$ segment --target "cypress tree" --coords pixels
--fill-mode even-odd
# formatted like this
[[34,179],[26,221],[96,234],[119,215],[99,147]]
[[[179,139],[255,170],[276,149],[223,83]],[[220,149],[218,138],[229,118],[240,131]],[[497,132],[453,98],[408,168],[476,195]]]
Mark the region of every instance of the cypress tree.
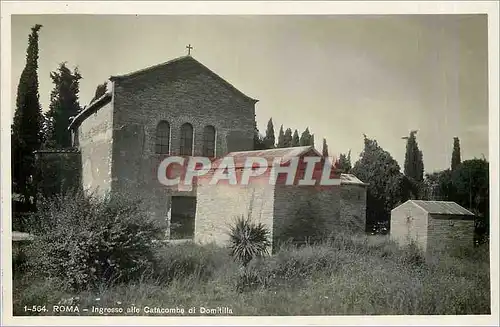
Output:
[[283,148],[284,146],[284,140],[285,142],[283,126],[282,124],[279,131],[279,133],[277,147],[278,148]]
[[423,160],[423,156],[422,151],[419,150],[418,144],[416,140],[416,135],[417,131],[411,131],[410,136],[406,138],[407,140],[405,160],[404,167],[404,174],[408,177],[417,182],[423,182],[423,173],[424,169]]
[[323,146],[322,153],[323,157],[328,157],[329,153],[328,152],[328,146],[325,138],[323,138]]
[[271,117],[268,122],[265,136],[263,141],[266,147],[266,148],[270,149],[275,147],[275,136],[273,122]]
[[33,182],[33,176],[35,173],[35,157],[33,152],[40,149],[43,139],[42,129],[43,127],[43,117],[39,97],[37,72],[38,68],[39,47],[38,44],[39,36],[38,34],[42,26],[38,24],[32,27],[29,37],[26,59],[26,64],[21,75],[17,91],[16,108],[14,116],[11,134],[12,158],[12,172],[13,192],[20,194],[23,197],[25,204],[30,204],[32,197],[34,200],[35,192]]
[[292,132],[290,128],[287,128],[284,135],[284,148],[287,148],[292,146],[292,138],[293,140]]
[[458,137],[454,137],[453,148],[451,163],[451,169],[452,171],[456,169],[461,163],[461,157],[460,142]]
[[300,146],[306,146],[311,145],[311,135],[309,131],[309,128],[306,128],[304,132],[302,134],[300,138]]
[[292,147],[296,147],[300,146],[300,139],[299,137],[298,130],[295,130],[293,134],[292,141]]

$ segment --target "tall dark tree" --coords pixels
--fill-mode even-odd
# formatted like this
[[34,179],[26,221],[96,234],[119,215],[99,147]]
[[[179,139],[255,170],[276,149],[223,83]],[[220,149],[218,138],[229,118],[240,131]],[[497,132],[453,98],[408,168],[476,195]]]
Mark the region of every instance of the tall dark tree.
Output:
[[293,134],[292,141],[292,147],[296,147],[300,146],[300,139],[299,137],[298,130],[295,130]]
[[263,139],[263,137],[261,136],[259,131],[257,125],[256,121],[254,121],[254,150],[262,150],[266,149]]
[[270,118],[267,125],[266,133],[263,140],[266,146],[266,148],[270,149],[275,147],[275,136],[274,127],[273,123],[272,118]]
[[350,152],[346,155],[347,154],[340,154],[338,161],[338,169],[342,170],[342,172],[346,173],[350,173],[350,172],[352,168],[350,154],[351,151],[348,151]]
[[423,182],[424,172],[423,155],[418,146],[416,139],[416,135],[417,131],[411,131],[410,135],[407,139],[406,151],[404,167],[404,173],[408,178],[412,179],[417,182]]
[[284,135],[284,146],[282,147],[289,148],[287,147],[292,147],[292,143],[293,139],[292,132],[290,128],[287,128]]
[[30,204],[34,195],[33,174],[34,176],[35,162],[34,151],[39,150],[43,141],[43,135],[42,131],[43,123],[43,118],[41,106],[39,101],[38,80],[37,72],[38,68],[39,46],[38,47],[39,33],[42,25],[37,24],[32,28],[29,36],[25,67],[21,75],[17,91],[16,108],[13,121],[11,140],[12,152],[13,192],[20,194],[26,204]]
[[311,134],[311,136],[309,140],[309,144],[307,144],[314,147],[315,145],[315,135],[313,134]]
[[445,170],[436,172],[426,175],[425,181],[425,185],[427,189],[425,196],[427,200],[442,201],[456,201],[456,192],[453,185],[452,177],[452,173],[450,169]]
[[472,159],[463,161],[452,173],[452,179],[453,185],[456,191],[455,200],[464,207],[474,210],[484,215],[488,214],[489,202],[489,163],[483,159]]
[[323,146],[322,153],[323,157],[328,157],[329,155],[328,151],[328,147],[327,142],[325,138],[323,138]]
[[453,171],[460,165],[461,161],[461,155],[460,142],[458,137],[454,137],[453,148],[451,163],[451,170]]
[[81,76],[77,68],[73,72],[67,67],[65,63],[61,63],[57,71],[51,73],[51,77],[54,84],[54,88],[51,94],[51,99],[50,108],[46,116],[47,124],[48,127],[46,141],[46,147],[63,148],[71,146],[71,134],[68,128],[70,122],[70,118],[75,116],[79,113],[81,109],[78,98],[79,90],[79,82]]
[[279,132],[278,140],[277,144],[277,148],[281,148],[286,147],[284,146],[285,142],[285,141],[283,125],[281,125]]
[[364,149],[359,159],[354,166],[352,172],[363,181],[369,184],[367,195],[367,227],[378,222],[389,221],[390,217],[390,211],[398,204],[406,200],[407,195],[406,188],[406,177],[400,172],[400,168],[397,162],[389,153],[379,146],[376,141],[368,138],[364,135]]
[[300,142],[300,146],[307,146],[311,145],[311,135],[309,129],[310,128],[306,128],[302,134],[301,133]]

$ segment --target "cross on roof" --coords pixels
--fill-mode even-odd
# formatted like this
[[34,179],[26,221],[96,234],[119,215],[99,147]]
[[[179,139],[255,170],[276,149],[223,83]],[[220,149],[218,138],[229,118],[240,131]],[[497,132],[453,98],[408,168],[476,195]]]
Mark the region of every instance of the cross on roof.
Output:
[[193,48],[190,43],[188,46],[185,47],[188,49],[188,55],[192,54],[191,53],[191,51]]

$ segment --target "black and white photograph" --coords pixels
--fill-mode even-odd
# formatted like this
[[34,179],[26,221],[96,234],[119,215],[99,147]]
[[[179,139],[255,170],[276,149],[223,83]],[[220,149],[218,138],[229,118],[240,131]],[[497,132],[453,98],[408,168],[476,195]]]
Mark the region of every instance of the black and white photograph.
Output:
[[253,10],[236,10],[237,2],[214,2],[211,10],[200,2],[184,3],[185,11],[160,1],[142,5],[138,2],[95,2],[77,5],[36,2],[3,2],[2,30],[2,220],[2,324],[64,324],[62,319],[81,317],[68,324],[94,324],[89,317],[100,317],[103,324],[153,320],[160,325],[208,324],[243,324],[274,324],[272,318],[302,317],[303,326],[318,318],[316,324],[383,324],[382,317],[404,318],[387,324],[412,325],[412,317],[446,318],[456,324],[498,325],[498,184],[498,102],[498,66],[498,28],[498,2],[479,2],[475,11],[472,2],[428,3],[429,9],[416,10],[416,2],[408,2],[408,12],[398,12],[387,2],[387,12],[368,2],[361,12],[346,12],[347,3],[302,4],[305,12],[298,12],[299,2],[274,3],[272,12],[264,1],[246,5]]

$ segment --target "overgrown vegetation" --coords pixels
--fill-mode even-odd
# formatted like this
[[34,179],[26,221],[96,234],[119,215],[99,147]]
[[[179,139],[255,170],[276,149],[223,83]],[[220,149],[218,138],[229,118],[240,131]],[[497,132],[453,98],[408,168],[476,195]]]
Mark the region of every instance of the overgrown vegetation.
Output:
[[29,259],[27,263],[29,272],[39,278],[57,279],[64,290],[77,291],[93,287],[101,283],[127,282],[140,277],[142,273],[151,268],[154,242],[162,236],[161,228],[145,214],[141,207],[141,201],[124,195],[102,198],[92,195],[86,195],[80,192],[39,200],[38,211],[32,215],[30,232],[36,236],[25,252]]
[[243,216],[238,219],[231,233],[235,236],[229,249],[212,245],[201,246],[190,243],[176,245],[153,241],[158,230],[130,203],[125,211],[115,200],[98,201],[93,197],[78,197],[72,201],[60,197],[51,201],[37,215],[53,222],[40,225],[38,236],[27,253],[27,271],[20,276],[20,270],[15,269],[14,292],[14,314],[27,315],[23,308],[26,303],[71,304],[84,308],[93,306],[128,308],[133,304],[142,311],[128,314],[147,314],[141,309],[147,306],[178,307],[186,310],[191,307],[229,307],[234,315],[277,315],[420,314],[486,314],[490,312],[489,283],[489,255],[486,248],[481,247],[459,252],[444,253],[426,260],[414,244],[402,249],[386,238],[378,236],[355,236],[337,235],[320,243],[303,245],[299,248],[290,243],[282,246],[273,256],[264,256],[268,232],[264,226],[253,223]]

